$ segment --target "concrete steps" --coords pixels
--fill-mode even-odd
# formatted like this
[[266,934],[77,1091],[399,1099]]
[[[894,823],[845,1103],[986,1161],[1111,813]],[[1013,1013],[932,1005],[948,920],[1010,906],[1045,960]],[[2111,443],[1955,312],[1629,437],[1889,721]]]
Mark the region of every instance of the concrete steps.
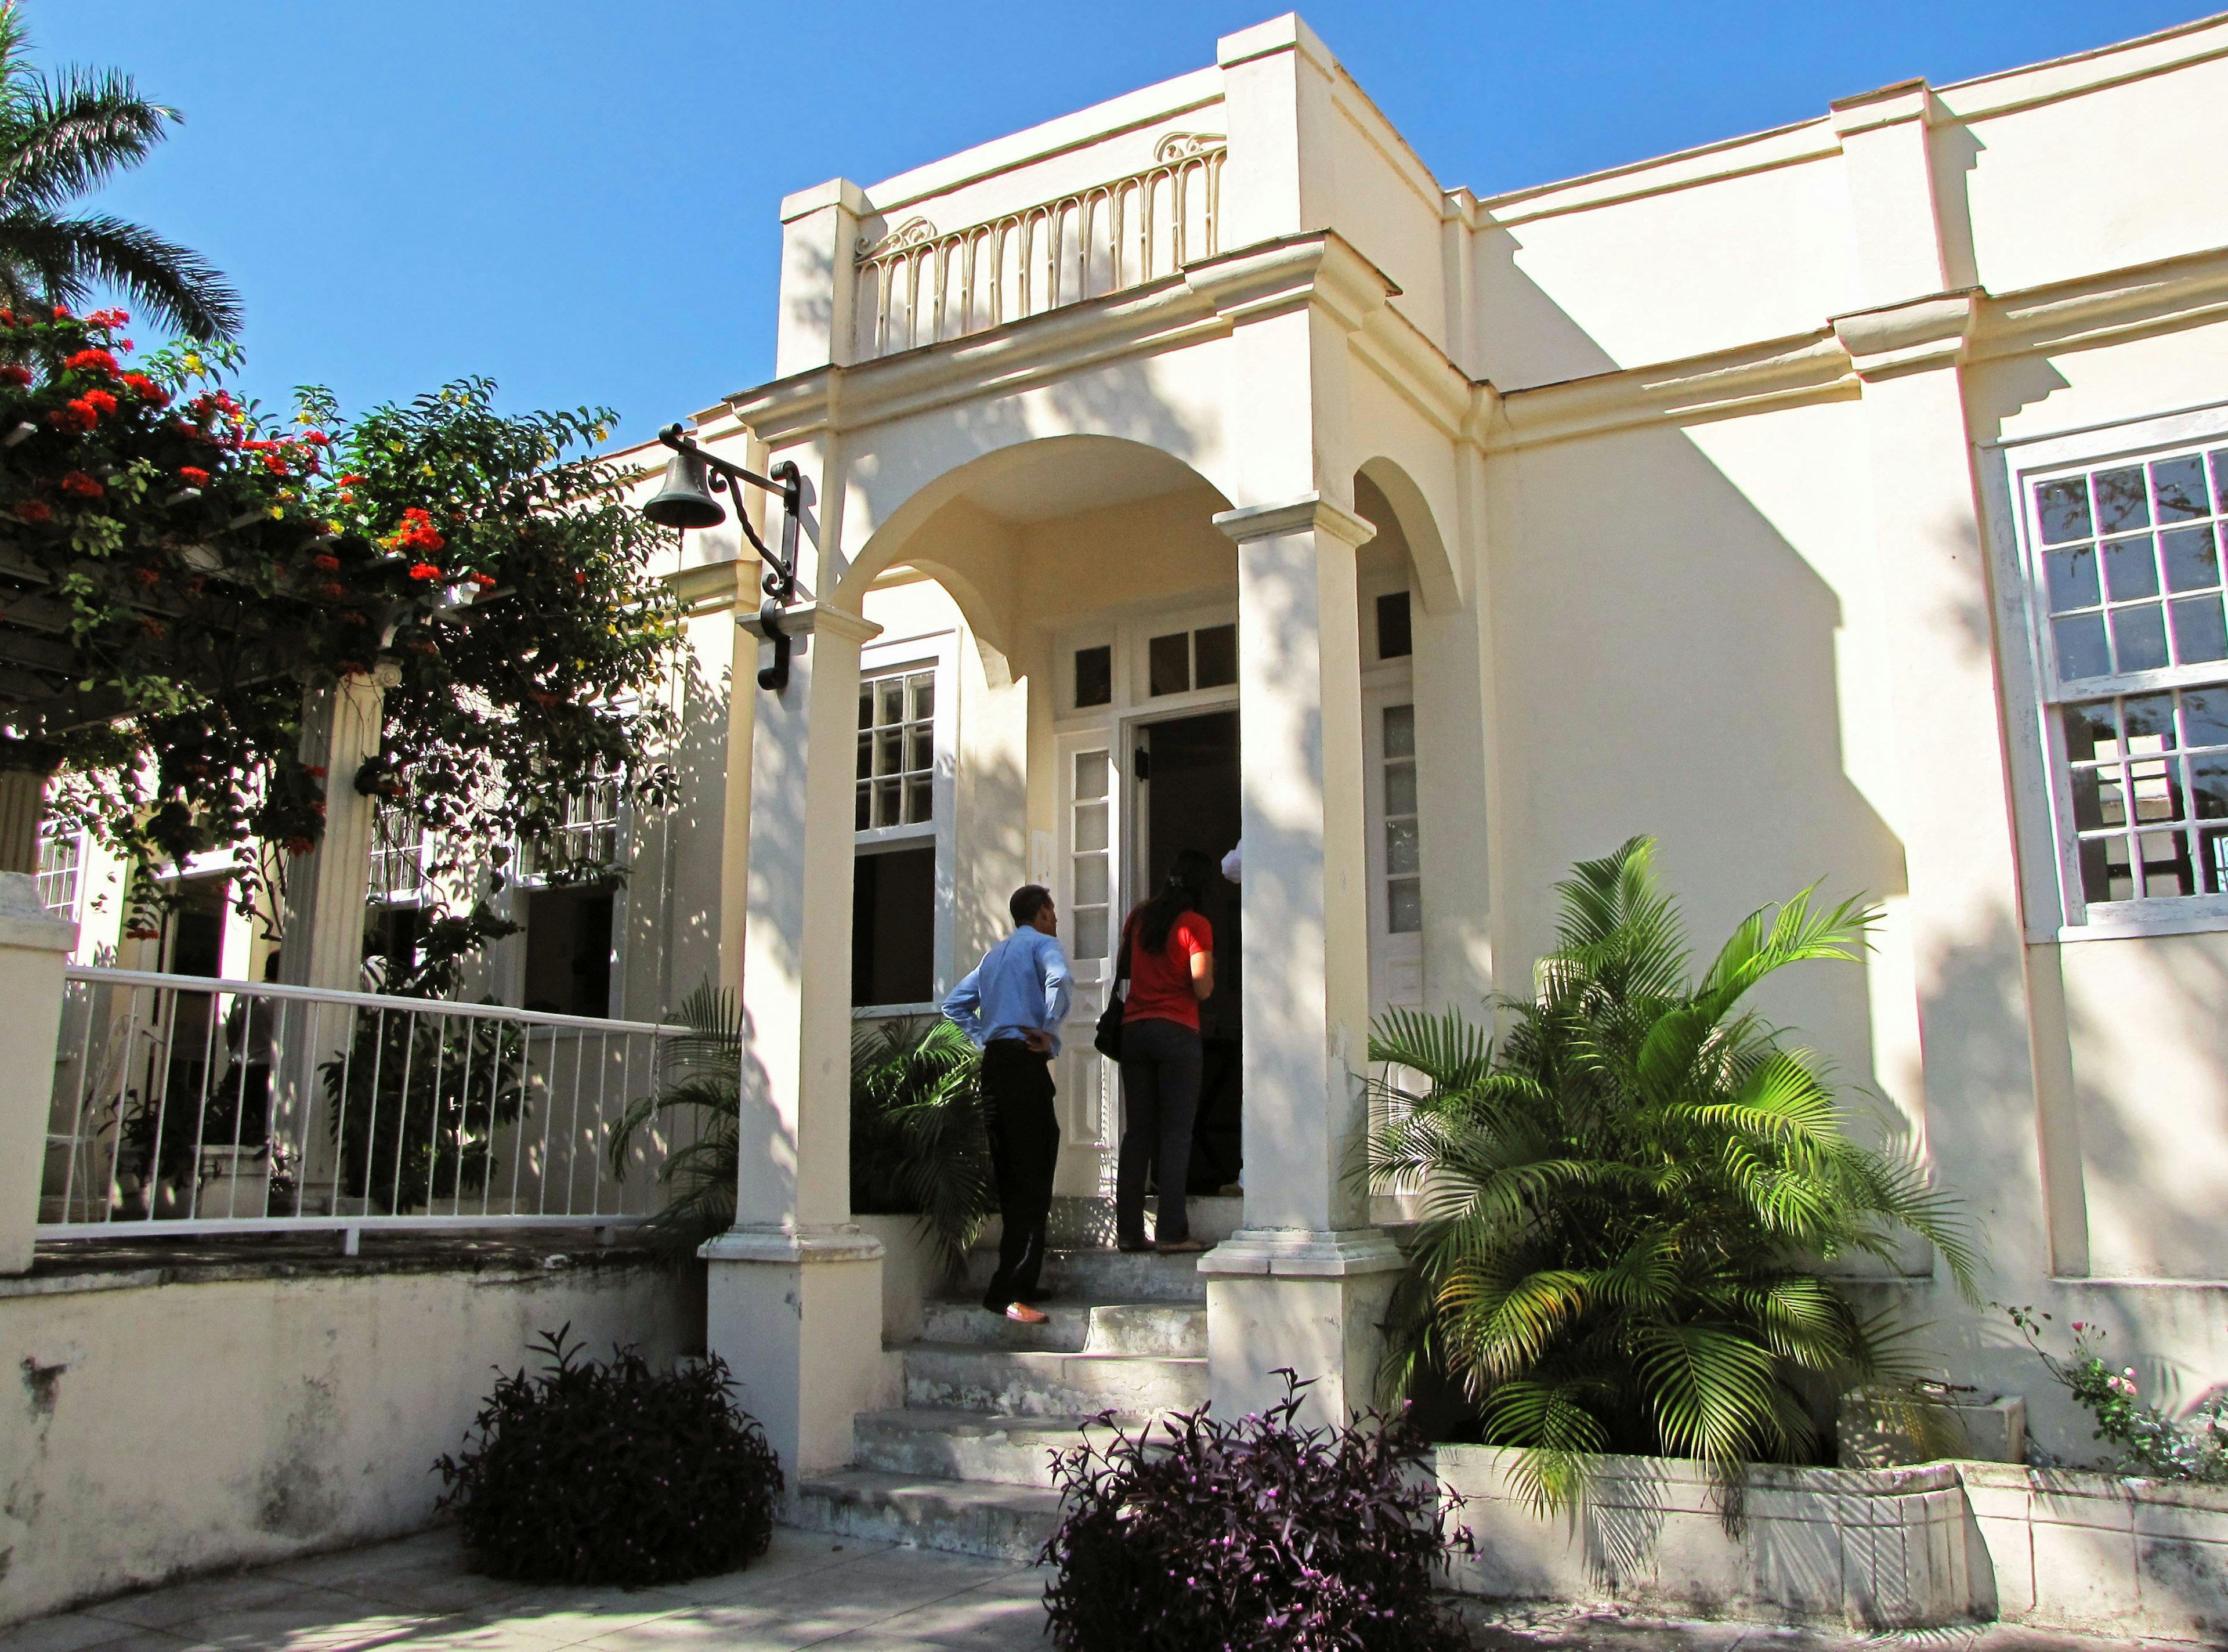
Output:
[[[1207,1399],[1206,1288],[1197,1256],[1084,1247],[1051,1251],[1044,1274],[1046,1324],[1023,1326],[980,1306],[996,1258],[985,1251],[970,1255],[964,1297],[925,1303],[920,1338],[901,1348],[904,1406],[856,1417],[852,1466],[797,1485],[789,1518],[810,1530],[1025,1561],[1034,1559],[1058,1524],[1060,1498],[1053,1489],[1052,1458],[1091,1437],[1104,1444],[1109,1436],[1091,1419],[1111,1412],[1117,1426],[1133,1434],[1167,1413],[1196,1409]],[[1194,1233],[1218,1240],[1237,1224],[1239,1200],[1193,1200]]]
[[799,1482],[791,1506],[791,1521],[811,1531],[1028,1562],[1034,1561],[1058,1525],[1061,1501],[1057,1492],[1033,1486],[914,1476],[855,1468]]

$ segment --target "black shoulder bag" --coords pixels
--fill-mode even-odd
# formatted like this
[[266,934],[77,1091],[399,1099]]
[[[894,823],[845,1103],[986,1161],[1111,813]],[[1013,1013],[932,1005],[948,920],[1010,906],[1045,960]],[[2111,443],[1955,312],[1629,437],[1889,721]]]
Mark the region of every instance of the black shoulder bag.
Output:
[[1116,976],[1110,987],[1108,1002],[1097,1022],[1092,1047],[1110,1061],[1120,1062],[1125,1003],[1122,990],[1130,974],[1133,919],[1125,923],[1118,954]]

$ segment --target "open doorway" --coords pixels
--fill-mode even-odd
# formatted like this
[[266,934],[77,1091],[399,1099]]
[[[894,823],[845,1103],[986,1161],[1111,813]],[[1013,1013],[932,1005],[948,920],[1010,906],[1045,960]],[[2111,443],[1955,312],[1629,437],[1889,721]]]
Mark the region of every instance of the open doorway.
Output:
[[[1218,864],[1239,841],[1241,817],[1239,716],[1234,708],[1141,724],[1134,732],[1133,772],[1138,780],[1138,897],[1145,899],[1160,888],[1178,853],[1196,848]],[[1241,915],[1239,887],[1217,875],[1204,905],[1214,937],[1215,993],[1200,1006],[1204,1063],[1188,1193],[1212,1194],[1239,1181],[1242,1167],[1242,1037]]]

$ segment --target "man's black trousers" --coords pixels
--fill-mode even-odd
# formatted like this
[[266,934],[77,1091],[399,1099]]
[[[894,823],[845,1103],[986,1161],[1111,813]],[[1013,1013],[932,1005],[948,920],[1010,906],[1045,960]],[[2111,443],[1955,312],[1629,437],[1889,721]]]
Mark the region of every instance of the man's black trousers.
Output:
[[983,1086],[1002,1227],[998,1267],[984,1298],[985,1307],[999,1313],[1036,1293],[1046,1248],[1046,1233],[1060,1142],[1049,1055],[1033,1053],[1019,1040],[998,1040],[984,1047]]

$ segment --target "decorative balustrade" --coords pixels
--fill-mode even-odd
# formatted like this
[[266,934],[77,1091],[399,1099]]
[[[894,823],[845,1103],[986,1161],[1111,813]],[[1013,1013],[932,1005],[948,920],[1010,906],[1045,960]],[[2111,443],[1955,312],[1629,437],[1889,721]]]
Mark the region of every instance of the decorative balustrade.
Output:
[[1216,253],[1219,192],[1227,141],[1220,135],[1171,134],[1159,141],[1153,165],[1137,173],[960,229],[939,233],[926,218],[914,217],[877,241],[861,241],[856,259],[857,356],[863,360],[971,334],[1066,304],[1151,282]]

